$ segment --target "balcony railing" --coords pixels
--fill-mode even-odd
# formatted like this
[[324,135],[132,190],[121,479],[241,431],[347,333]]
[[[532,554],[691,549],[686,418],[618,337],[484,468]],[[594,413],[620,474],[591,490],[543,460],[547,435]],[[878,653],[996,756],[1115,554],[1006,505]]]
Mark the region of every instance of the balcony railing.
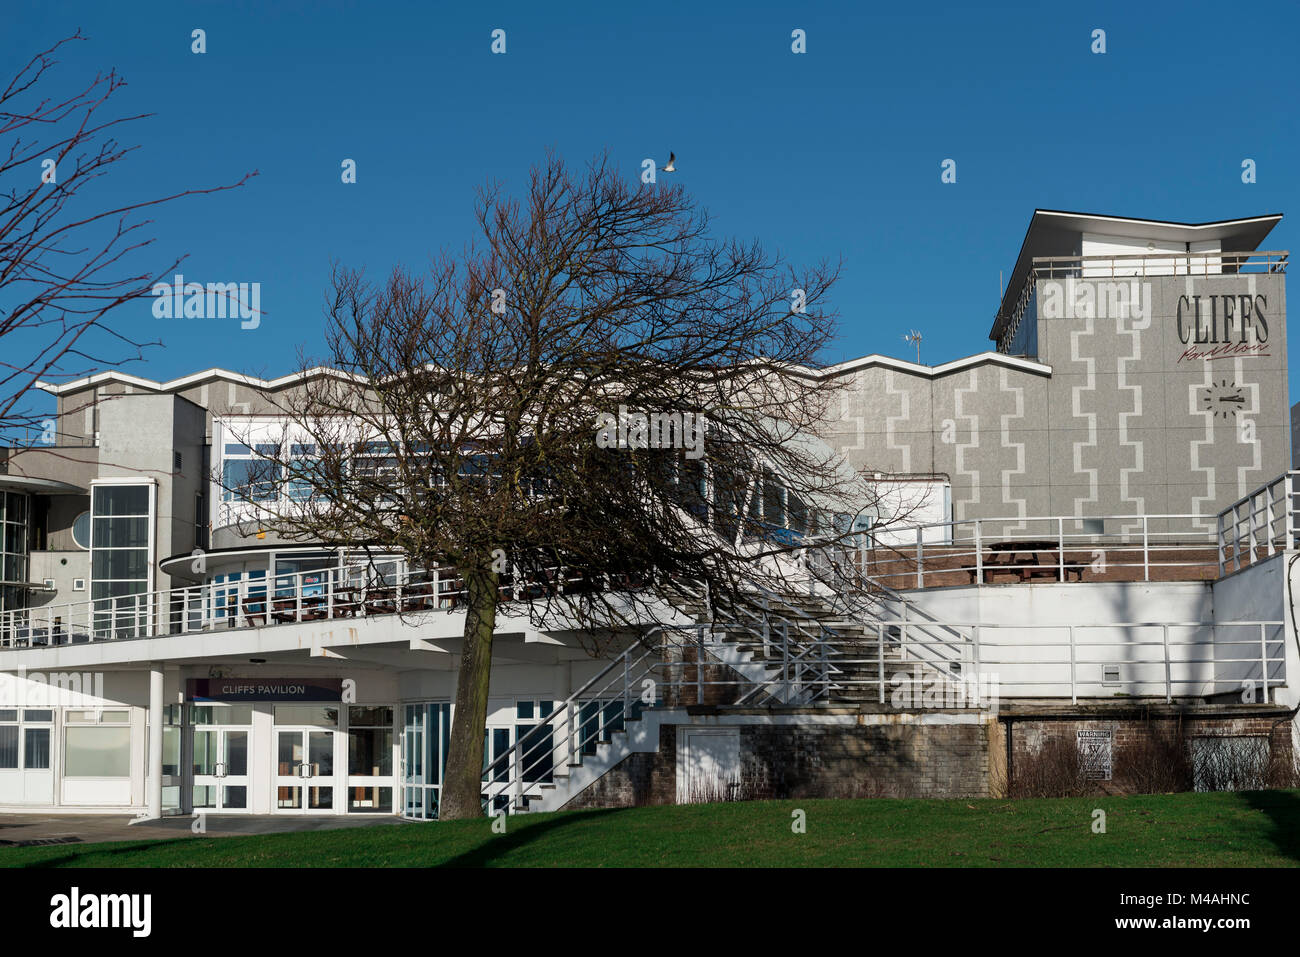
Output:
[[1297,546],[1298,510],[1300,506],[1300,472],[1291,471],[1267,483],[1225,508],[1217,517],[1218,567],[1221,576],[1240,569],[1283,551]]
[[[37,647],[182,634],[364,617],[454,610],[463,606],[466,598],[465,583],[451,569],[411,569],[368,575],[346,568],[333,568],[220,583],[211,583],[129,595],[0,612],[0,648]],[[505,575],[499,587],[504,599],[538,599],[552,592],[594,587],[589,576],[559,569],[547,569],[538,579],[526,582]]]
[[1069,277],[1090,279],[1097,278],[1149,278],[1173,276],[1216,276],[1246,273],[1285,273],[1289,255],[1287,251],[1220,252],[1216,251],[1168,252],[1151,251],[1139,254],[1107,254],[1079,256],[1034,257],[1030,281]]
[[[984,518],[917,525],[863,533],[857,545],[810,546],[806,554],[820,580],[846,587],[880,585],[893,589],[923,588],[950,585],[984,585],[1038,582],[1213,580],[1219,576],[1220,543],[1212,529],[1212,519],[1192,514],[1159,514],[1155,515],[1067,516]],[[1236,552],[1231,544],[1225,551],[1230,559]]]

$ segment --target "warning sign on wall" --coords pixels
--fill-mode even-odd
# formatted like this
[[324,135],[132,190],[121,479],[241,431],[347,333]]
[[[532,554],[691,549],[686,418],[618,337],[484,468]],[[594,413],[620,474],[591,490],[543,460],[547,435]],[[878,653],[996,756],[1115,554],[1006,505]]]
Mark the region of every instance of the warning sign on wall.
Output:
[[1081,776],[1088,780],[1112,780],[1113,730],[1078,730],[1077,735],[1079,758],[1079,765]]

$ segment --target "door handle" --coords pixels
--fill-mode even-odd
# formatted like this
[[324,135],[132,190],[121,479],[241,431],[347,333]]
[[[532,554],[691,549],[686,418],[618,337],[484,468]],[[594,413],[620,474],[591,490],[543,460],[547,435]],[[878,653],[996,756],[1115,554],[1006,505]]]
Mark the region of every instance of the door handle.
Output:
[[217,762],[214,767],[214,776],[218,778],[224,778],[227,774],[225,762]]

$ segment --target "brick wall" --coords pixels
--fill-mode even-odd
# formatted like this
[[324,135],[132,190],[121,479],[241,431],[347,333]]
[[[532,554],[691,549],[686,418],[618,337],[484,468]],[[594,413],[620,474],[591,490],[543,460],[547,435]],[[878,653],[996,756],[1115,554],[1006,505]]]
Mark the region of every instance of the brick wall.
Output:
[[1190,743],[1197,738],[1234,737],[1253,737],[1267,742],[1268,751],[1280,758],[1290,756],[1292,749],[1292,727],[1289,717],[1274,715],[1160,715],[1147,717],[1103,718],[1067,718],[1017,719],[1010,725],[1012,778],[1014,784],[1017,766],[1026,774],[1029,763],[1056,747],[1077,751],[1077,731],[1098,730],[1112,732],[1112,780],[1095,782],[1099,790],[1111,793],[1125,793],[1133,790],[1128,771],[1136,760],[1148,757],[1153,742],[1164,741],[1181,748],[1191,767]]
[[851,797],[920,797],[933,798],[986,796],[989,792],[988,725],[882,724],[844,727],[821,725],[780,726],[754,725],[741,727],[742,795],[755,798]]
[[564,810],[606,807],[627,807],[675,803],[676,726],[666,725],[660,728],[659,747],[656,753],[634,753],[580,794],[565,805]]
[[[969,797],[989,795],[989,725],[775,725],[739,725],[742,799],[770,799],[816,797]],[[566,809],[670,804],[676,801],[676,746],[678,725],[666,725],[660,728],[659,752],[633,754],[566,805]]]

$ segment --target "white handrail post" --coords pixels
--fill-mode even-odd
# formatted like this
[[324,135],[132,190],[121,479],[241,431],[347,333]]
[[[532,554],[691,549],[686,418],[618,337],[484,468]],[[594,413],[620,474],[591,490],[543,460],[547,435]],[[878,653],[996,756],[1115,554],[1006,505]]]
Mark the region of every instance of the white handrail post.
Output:
[[705,638],[704,633],[705,625],[700,625],[697,629],[697,651],[696,674],[696,705],[703,704],[703,674],[704,648]]
[[919,525],[916,530],[916,557],[917,567],[916,586],[920,588],[924,587],[923,552],[923,536],[921,527]]
[[[327,590],[327,620],[333,620],[335,616],[335,593],[337,586],[337,578],[336,576],[337,568],[332,567],[328,569]],[[268,624],[269,622],[269,608],[267,608],[268,616]]]
[[1076,661],[1076,650],[1075,629],[1075,625],[1068,625],[1068,632],[1070,659],[1069,663],[1071,696],[1072,704],[1077,704]]
[[1143,542],[1144,576],[1144,581],[1150,582],[1150,577],[1149,573],[1150,567],[1149,534],[1149,519],[1147,515],[1143,513],[1142,520]]
[[981,520],[977,518],[974,523],[974,541],[976,564],[976,579],[975,584],[982,585],[984,580],[983,571],[982,551]]
[[623,686],[624,684],[622,713],[625,727],[629,719],[630,709],[630,666],[629,657],[626,652],[623,656]]
[[1257,539],[1256,512],[1253,500],[1248,497],[1246,506],[1247,510],[1249,551],[1248,564],[1255,562],[1255,552]]
[[1286,522],[1286,550],[1295,549],[1295,529],[1294,510],[1296,489],[1294,480],[1296,473],[1288,472],[1285,478],[1286,504],[1285,508]]
[[1268,703],[1269,680],[1267,671],[1268,659],[1266,636],[1266,624],[1262,621],[1259,626],[1260,630],[1261,662],[1261,672],[1263,687],[1263,692],[1262,703]]
[[973,684],[976,707],[981,706],[980,694],[981,664],[981,656],[980,635],[981,625],[977,622],[972,628],[972,633],[973,675],[969,676],[963,676],[973,679]]
[[884,647],[884,622],[877,622],[877,645],[878,667],[879,701],[881,705],[885,705],[885,670]]
[[[783,622],[782,627],[782,665],[783,681],[787,695],[790,693],[790,683],[791,679],[790,670],[789,627],[789,622]],[[764,623],[765,635],[767,627],[767,621],[765,617]],[[765,647],[765,657],[767,653],[767,649]]]
[[578,732],[577,719],[577,702],[571,699],[566,704],[566,718],[568,726],[566,737],[568,742],[568,755],[567,764],[572,765],[577,763],[578,744],[577,739]]
[[527,735],[526,730],[524,735],[519,736],[514,749],[513,762],[513,787],[515,800],[513,810],[523,810],[523,768],[522,759],[523,751],[522,746],[523,740]]
[[1061,516],[1057,518],[1058,534],[1058,582],[1065,582],[1064,545],[1065,547],[1063,524],[1064,520]]
[[1276,501],[1272,483],[1265,488],[1265,523],[1268,553],[1271,557],[1275,552],[1274,538],[1275,518],[1275,507]]
[[1225,545],[1224,514],[1220,513],[1217,518],[1217,534],[1219,577],[1222,578],[1225,573]]
[[1165,623],[1162,627],[1162,638],[1165,669],[1166,693],[1166,703],[1171,703],[1172,699],[1172,685],[1169,640],[1169,625]]
[[303,571],[293,574],[291,580],[294,584],[295,592],[295,621],[302,622],[302,606],[304,575]]

